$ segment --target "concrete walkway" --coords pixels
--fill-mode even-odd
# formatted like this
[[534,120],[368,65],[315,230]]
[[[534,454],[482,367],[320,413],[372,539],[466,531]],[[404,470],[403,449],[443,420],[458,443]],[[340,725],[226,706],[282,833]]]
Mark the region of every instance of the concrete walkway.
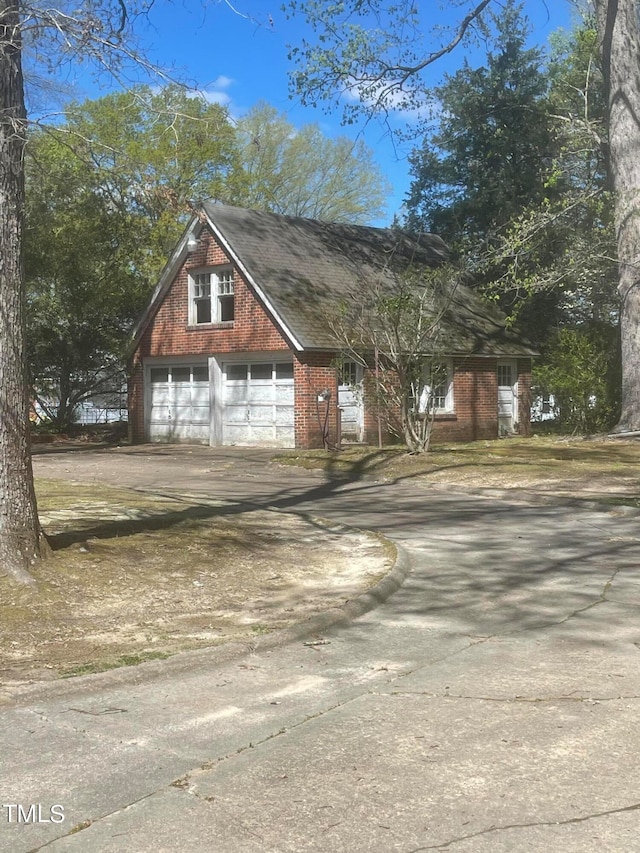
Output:
[[[577,853],[588,851],[640,851],[640,579],[640,532],[637,519],[618,514],[435,492],[414,483],[345,482],[268,466],[266,454],[164,449],[38,456],[35,473],[203,494],[259,505],[289,506],[383,532],[401,545],[413,569],[405,585],[380,608],[326,634],[254,654],[236,655],[224,650],[185,655],[166,662],[34,688],[1,709],[0,748],[3,784],[0,842],[1,851],[221,851],[416,851],[421,850]],[[18,806],[40,805],[41,822],[18,822]]]

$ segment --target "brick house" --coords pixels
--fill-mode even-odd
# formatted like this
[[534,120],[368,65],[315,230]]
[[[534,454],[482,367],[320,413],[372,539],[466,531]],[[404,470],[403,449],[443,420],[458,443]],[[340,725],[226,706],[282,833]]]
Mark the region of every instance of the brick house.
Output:
[[[363,283],[383,273],[390,280],[409,265],[439,266],[447,259],[446,245],[434,234],[413,238],[387,229],[324,223],[205,202],[187,228],[168,263],[134,334],[129,382],[129,420],[132,441],[208,443],[309,448],[323,445],[323,437],[335,442],[340,415],[342,439],[375,443],[378,433],[377,420],[356,388],[367,388],[363,368],[350,362],[337,371],[337,345],[325,318],[345,294],[357,294]],[[528,431],[531,358],[535,354],[530,345],[508,329],[496,308],[460,285],[447,311],[445,336],[450,348],[440,359],[446,367],[446,383],[439,391],[434,437],[446,440],[471,440]]]

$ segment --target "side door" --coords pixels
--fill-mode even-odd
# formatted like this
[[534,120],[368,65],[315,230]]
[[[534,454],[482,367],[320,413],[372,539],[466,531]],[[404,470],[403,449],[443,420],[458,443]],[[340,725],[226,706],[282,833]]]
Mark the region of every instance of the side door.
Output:
[[513,434],[518,418],[518,400],[517,363],[513,360],[498,361],[497,368],[498,402],[498,435],[508,435]]
[[362,442],[364,437],[363,373],[363,367],[355,362],[346,360],[341,367],[338,389],[338,405],[341,415],[341,436],[344,441],[358,443]]

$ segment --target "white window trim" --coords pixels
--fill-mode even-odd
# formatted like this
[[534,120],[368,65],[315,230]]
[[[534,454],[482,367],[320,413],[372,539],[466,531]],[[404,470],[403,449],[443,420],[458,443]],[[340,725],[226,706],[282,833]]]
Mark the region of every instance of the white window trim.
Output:
[[[204,267],[190,270],[188,277],[188,322],[189,326],[207,326],[224,322],[233,322],[233,320],[223,322],[220,318],[220,296],[226,295],[220,293],[220,285],[223,277],[231,274],[232,280],[232,295],[235,300],[234,292],[233,267],[226,264],[221,266],[211,267]],[[208,274],[210,278],[210,321],[198,323],[195,297],[196,275]]]
[[[435,408],[434,415],[445,414],[455,414],[455,407],[453,377],[453,359],[449,358],[444,358],[440,359],[432,359],[425,364],[425,370],[429,368],[432,364],[442,365],[446,367],[447,375],[446,377],[447,387],[444,406]],[[430,385],[424,384],[418,405],[418,410],[422,415],[426,412],[428,400],[431,393]]]

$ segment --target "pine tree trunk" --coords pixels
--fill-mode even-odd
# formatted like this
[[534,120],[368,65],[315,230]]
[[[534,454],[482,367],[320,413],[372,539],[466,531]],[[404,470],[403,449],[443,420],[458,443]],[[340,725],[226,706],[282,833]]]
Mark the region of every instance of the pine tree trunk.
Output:
[[24,181],[23,160],[26,125],[22,71],[19,9],[16,0],[0,0],[0,571],[22,582],[34,583],[28,567],[48,550],[38,522],[30,454],[27,387],[24,353],[25,335],[22,257],[22,239],[24,212]]
[[615,197],[615,217],[619,270],[619,292],[621,299],[622,407],[620,420],[616,431],[640,430],[640,28],[638,20],[639,11],[637,0],[596,0],[597,23],[607,90],[609,114],[609,173]]

